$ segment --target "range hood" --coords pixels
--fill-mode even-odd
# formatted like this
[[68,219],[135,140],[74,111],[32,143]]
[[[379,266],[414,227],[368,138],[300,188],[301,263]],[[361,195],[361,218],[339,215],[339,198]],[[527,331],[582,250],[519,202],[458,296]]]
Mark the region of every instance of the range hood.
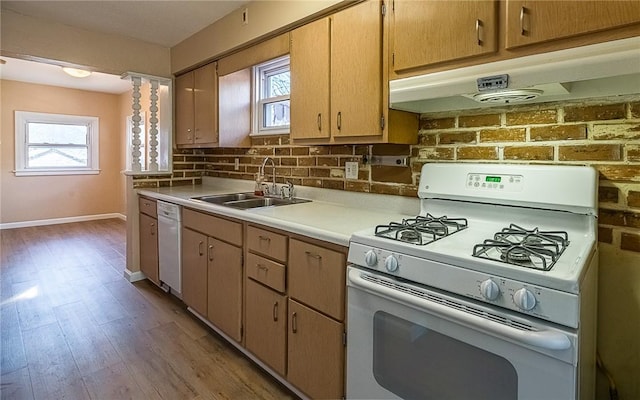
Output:
[[640,36],[626,39],[506,60],[389,81],[390,108],[421,113],[483,108],[522,103],[534,103],[580,99],[618,95],[640,94]]

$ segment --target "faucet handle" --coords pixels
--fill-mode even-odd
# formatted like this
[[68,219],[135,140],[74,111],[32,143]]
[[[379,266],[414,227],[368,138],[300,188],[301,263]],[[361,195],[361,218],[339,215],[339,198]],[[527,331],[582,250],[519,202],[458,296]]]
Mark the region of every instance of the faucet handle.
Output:
[[[282,186],[281,191],[281,196],[284,198],[292,199],[293,198],[294,190],[294,185],[291,181],[286,181],[286,186]],[[286,196],[285,194],[286,191]]]

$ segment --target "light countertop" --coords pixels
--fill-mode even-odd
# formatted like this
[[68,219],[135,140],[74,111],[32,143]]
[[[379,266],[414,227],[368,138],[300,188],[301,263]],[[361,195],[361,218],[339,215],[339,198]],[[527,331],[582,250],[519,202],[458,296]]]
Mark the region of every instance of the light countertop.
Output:
[[203,178],[203,185],[152,189],[138,189],[139,194],[191,208],[283,230],[348,247],[350,235],[354,232],[382,224],[414,216],[419,213],[419,200],[398,196],[382,195],[303,187],[296,187],[296,197],[313,200],[311,202],[272,207],[265,207],[243,210],[191,199],[199,196],[253,191],[253,182],[216,178]]

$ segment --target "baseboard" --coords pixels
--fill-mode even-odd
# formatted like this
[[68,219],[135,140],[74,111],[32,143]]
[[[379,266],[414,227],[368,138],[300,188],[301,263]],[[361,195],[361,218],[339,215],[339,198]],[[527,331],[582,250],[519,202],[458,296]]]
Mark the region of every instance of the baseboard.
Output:
[[27,221],[7,223],[0,223],[0,230],[4,229],[8,229],[40,226],[61,224],[106,219],[117,218],[126,221],[126,215],[119,213],[109,213],[107,214],[88,215],[82,216],[70,217]]
[[146,279],[146,276],[140,271],[133,272],[128,269],[124,269],[124,277],[127,281],[132,282],[140,281]]

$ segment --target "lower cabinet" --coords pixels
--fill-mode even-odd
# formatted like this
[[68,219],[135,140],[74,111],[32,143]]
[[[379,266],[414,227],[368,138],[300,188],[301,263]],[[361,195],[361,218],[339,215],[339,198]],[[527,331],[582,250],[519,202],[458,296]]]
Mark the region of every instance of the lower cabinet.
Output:
[[206,254],[207,242],[207,236],[201,233],[189,229],[183,228],[182,233],[182,291],[183,301],[189,306],[203,316],[207,316],[207,258]]
[[288,344],[288,369],[287,380],[313,398],[318,399],[333,399],[344,398],[344,355],[345,351],[343,339],[344,329],[344,324],[327,317],[320,313],[293,300],[289,299]]
[[282,376],[286,376],[286,340],[287,318],[287,301],[285,296],[256,282],[251,279],[247,279],[246,287],[245,324],[246,331],[245,336],[245,347]]
[[144,273],[147,278],[157,284],[159,284],[158,242],[157,236],[158,234],[157,219],[151,217],[140,212],[139,217],[140,251],[140,270]]
[[208,287],[207,314],[207,319],[236,341],[241,341],[242,292],[242,249],[213,238],[208,238],[207,254],[208,266],[207,289]]

